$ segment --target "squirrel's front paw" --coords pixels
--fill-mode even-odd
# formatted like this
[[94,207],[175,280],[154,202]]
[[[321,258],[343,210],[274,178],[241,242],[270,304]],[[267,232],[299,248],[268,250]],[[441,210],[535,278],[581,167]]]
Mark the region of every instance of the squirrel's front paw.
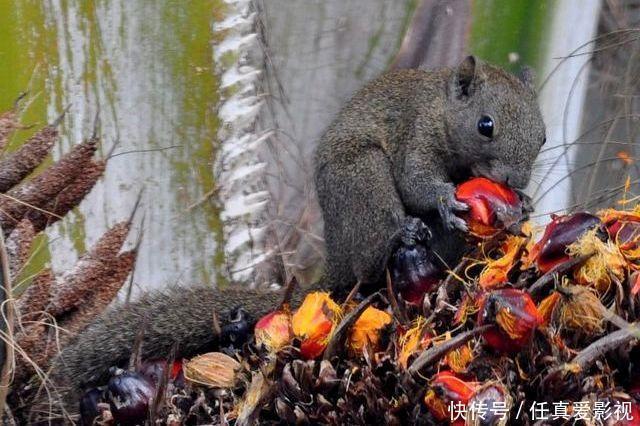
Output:
[[461,212],[469,210],[469,206],[466,204],[457,200],[455,196],[455,187],[452,185],[447,185],[438,195],[438,210],[446,229],[450,230],[457,229],[463,232],[468,232],[468,227],[465,221],[456,215],[457,212]]
[[427,226],[421,219],[408,216],[405,218],[400,231],[400,241],[407,246],[414,246],[419,243],[428,241],[431,237],[431,232]]

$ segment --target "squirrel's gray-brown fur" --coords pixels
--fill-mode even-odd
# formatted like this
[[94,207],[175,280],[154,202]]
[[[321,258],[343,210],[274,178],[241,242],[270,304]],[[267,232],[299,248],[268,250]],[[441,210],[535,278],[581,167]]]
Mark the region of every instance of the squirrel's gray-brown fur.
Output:
[[[360,90],[344,108],[322,138],[316,155],[316,186],[324,218],[328,260],[328,289],[346,291],[359,280],[364,284],[378,285],[395,235],[418,217],[427,223],[434,233],[432,244],[445,260],[452,261],[462,253],[463,245],[453,228],[464,229],[466,225],[452,213],[466,207],[454,199],[454,183],[472,175],[483,175],[521,189],[527,184],[534,160],[544,140],[544,127],[534,93],[526,79],[522,81],[497,68],[468,57],[457,68],[433,71],[405,70],[385,74]],[[247,310],[254,321],[278,305],[281,294],[238,290],[217,291],[210,288],[197,287],[144,296],[140,301],[110,310],[82,333],[55,361],[57,376],[66,377],[76,387],[82,383],[96,384],[111,365],[126,361],[140,327],[144,327],[143,356],[164,357],[177,342],[179,355],[187,355],[217,343],[212,324],[212,312],[227,315],[230,309],[240,306]],[[477,121],[481,115],[489,115],[495,122],[495,136],[491,139],[479,135]]]
[[[183,288],[170,288],[164,291],[147,294],[134,303],[119,306],[109,310],[84,330],[57,358],[54,365],[54,376],[60,384],[69,385],[74,391],[88,385],[105,384],[108,378],[108,369],[113,366],[126,364],[130,357],[138,333],[142,331],[143,342],[141,348],[142,359],[167,358],[176,344],[177,356],[189,356],[204,350],[210,350],[221,342],[215,332],[213,317],[216,312],[221,328],[229,323],[229,313],[239,307],[247,310],[254,321],[278,307],[284,297],[282,292],[233,288],[218,290],[211,287],[197,286]],[[297,306],[304,295],[303,291],[295,290],[290,300],[291,306]]]
[[[519,79],[496,67],[484,64],[470,56],[455,69],[443,69],[430,72],[419,70],[402,70],[386,74],[366,86],[347,104],[321,140],[316,157],[316,187],[324,220],[329,282],[352,284],[359,281],[364,285],[378,286],[391,248],[389,242],[407,222],[421,219],[433,230],[433,247],[445,261],[455,262],[462,250],[460,235],[453,229],[466,230],[466,224],[453,213],[467,207],[454,199],[455,183],[472,175],[483,176],[506,183],[515,188],[524,188],[528,183],[534,161],[545,138],[545,129],[533,90],[527,77]],[[478,133],[478,119],[485,114],[495,122],[494,136],[490,139]]]

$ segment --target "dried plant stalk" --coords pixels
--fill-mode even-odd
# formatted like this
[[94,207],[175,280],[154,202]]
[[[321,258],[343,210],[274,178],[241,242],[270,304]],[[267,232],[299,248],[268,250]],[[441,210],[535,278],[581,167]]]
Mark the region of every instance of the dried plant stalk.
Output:
[[86,296],[86,301],[77,307],[79,308],[70,314],[59,324],[70,334],[61,339],[61,345],[64,346],[72,336],[74,336],[81,331],[108,307],[124,284],[127,278],[133,269],[136,257],[135,251],[128,251],[117,257],[103,272],[93,286],[95,290]]
[[0,225],[6,233],[10,232],[30,209],[42,209],[51,199],[57,195],[80,174],[93,155],[97,147],[97,140],[90,140],[77,145],[56,163],[32,179],[14,188],[4,197],[0,198]]
[[96,183],[102,176],[106,167],[106,161],[97,161],[91,160],[74,181],[62,190],[55,199],[50,201],[44,206],[42,210],[31,210],[27,216],[34,225],[37,232],[43,230],[48,226],[56,222],[79,204],[92,189]]
[[42,316],[44,310],[49,302],[50,291],[54,280],[53,274],[50,269],[45,269],[36,276],[33,281],[20,297],[17,302],[17,309],[19,317],[21,321],[34,321]]
[[17,112],[14,110],[3,113],[0,116],[0,150],[4,149],[8,143],[10,135],[17,129],[19,125],[18,121]]
[[58,136],[58,131],[52,126],[47,126],[30,138],[21,148],[14,152],[5,156],[0,161],[0,192],[5,192],[19,183],[32,172],[35,168],[41,164],[49,153],[55,142]]
[[113,227],[104,234],[90,251],[86,253],[79,259],[74,268],[66,273],[56,281],[50,303],[47,307],[47,312],[53,315],[58,316],[75,308],[87,300],[87,295],[94,291],[95,287],[110,269],[110,264],[117,259],[120,250],[126,238],[130,228],[130,222],[121,222]]
[[6,245],[9,258],[9,269],[12,280],[15,281],[21,270],[28,258],[36,233],[33,225],[28,219],[23,219],[9,235],[6,242]]

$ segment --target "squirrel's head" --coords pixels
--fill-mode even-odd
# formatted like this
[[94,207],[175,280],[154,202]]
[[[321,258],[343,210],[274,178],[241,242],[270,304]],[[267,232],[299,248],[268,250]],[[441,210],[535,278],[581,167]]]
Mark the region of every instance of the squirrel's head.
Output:
[[468,166],[471,174],[488,178],[505,183],[514,188],[524,188],[528,183],[534,161],[545,141],[545,128],[532,84],[531,72],[524,72],[520,79],[499,68],[485,64],[472,56],[468,56],[454,69],[448,82],[447,94],[446,117],[450,143],[449,149]]

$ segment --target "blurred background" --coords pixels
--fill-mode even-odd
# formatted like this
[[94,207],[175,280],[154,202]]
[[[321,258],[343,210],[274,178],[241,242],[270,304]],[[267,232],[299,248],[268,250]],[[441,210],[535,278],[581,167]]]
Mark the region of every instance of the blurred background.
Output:
[[637,194],[638,176],[640,41],[640,1],[632,0],[11,0],[0,0],[0,111],[10,109],[21,92],[28,92],[22,103],[22,124],[34,127],[17,132],[8,149],[16,149],[31,133],[69,108],[62,124],[62,142],[54,151],[55,159],[97,130],[101,138],[101,156],[110,160],[104,177],[78,209],[39,238],[30,273],[50,262],[55,270],[64,270],[111,225],[129,216],[141,191],[143,208],[137,226],[145,230],[133,281],[139,289],[204,282],[214,285],[284,283],[293,277],[307,283],[320,275],[323,255],[322,224],[312,185],[312,154],[320,134],[354,91],[386,69],[408,67],[430,68],[454,65],[468,52],[518,73],[525,64],[535,69],[540,103],[547,126],[547,141],[528,192],[536,202],[535,220],[546,221],[550,213],[611,205],[625,193]]

